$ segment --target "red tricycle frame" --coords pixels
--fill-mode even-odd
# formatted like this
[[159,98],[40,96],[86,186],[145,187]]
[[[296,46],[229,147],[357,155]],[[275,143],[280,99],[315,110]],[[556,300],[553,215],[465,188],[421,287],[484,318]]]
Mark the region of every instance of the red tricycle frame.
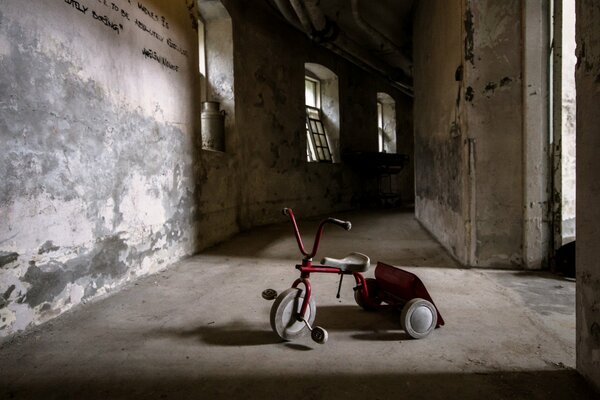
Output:
[[314,265],[312,260],[318,250],[325,225],[330,224],[337,225],[347,230],[351,230],[351,222],[328,217],[320,223],[316,234],[312,250],[308,252],[305,248],[293,211],[288,208],[283,208],[283,214],[289,216],[292,223],[295,237],[300,251],[304,256],[300,265],[295,266],[300,272],[300,277],[293,282],[292,287],[297,288],[301,283],[306,288],[301,308],[296,317],[298,321],[304,321],[312,294],[312,288],[310,280],[310,273],[325,273],[343,275],[352,275],[356,283],[355,291],[359,291],[357,300],[364,309],[398,308],[404,306],[410,299],[421,298],[432,303],[437,315],[436,327],[444,325],[444,321],[422,281],[415,275],[407,271],[379,262],[375,271],[377,286],[377,300],[369,291],[369,285],[366,278],[359,272],[345,271],[340,268],[321,264]]

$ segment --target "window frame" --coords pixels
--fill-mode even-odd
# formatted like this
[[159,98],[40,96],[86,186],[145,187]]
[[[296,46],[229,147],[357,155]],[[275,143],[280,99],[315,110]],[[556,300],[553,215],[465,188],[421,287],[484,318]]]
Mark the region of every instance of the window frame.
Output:
[[377,101],[377,115],[378,137],[378,151],[381,153],[385,151],[384,146],[384,118],[383,103],[379,101]]
[[[327,134],[322,118],[321,99],[321,81],[305,72],[305,105],[306,121],[307,147],[307,162],[333,163],[333,160],[330,141]],[[309,93],[314,101],[309,101]],[[308,90],[309,85],[312,85],[312,90]]]
[[378,153],[388,153],[397,154],[397,134],[398,130],[396,116],[396,101],[394,97],[384,92],[378,92],[376,99],[377,120],[378,142]]
[[333,162],[330,143],[326,133],[324,125],[321,116],[322,112],[320,108],[305,105],[306,115],[306,127],[308,144],[307,149],[307,155],[308,161],[327,163],[331,163]]
[[305,105],[310,106],[306,100],[307,100],[306,95],[307,91],[306,90],[306,83],[309,82],[314,85],[314,96],[315,100],[314,105],[313,107],[321,109],[321,83],[319,79],[313,77],[308,75],[305,72]]

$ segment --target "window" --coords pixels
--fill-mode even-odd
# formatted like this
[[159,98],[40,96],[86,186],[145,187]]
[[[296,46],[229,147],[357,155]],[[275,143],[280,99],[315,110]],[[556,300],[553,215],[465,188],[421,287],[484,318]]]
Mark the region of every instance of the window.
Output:
[[320,99],[320,80],[312,78],[308,76],[305,76],[305,101],[307,106],[313,107],[320,108],[321,104]]
[[378,146],[379,152],[388,153],[396,153],[396,113],[395,102],[391,96],[385,93],[377,93],[377,115],[378,137]]
[[308,140],[309,144],[307,150],[308,161],[332,162],[331,151],[323,123],[321,119],[321,109],[307,105],[306,110],[307,120],[306,124]]
[[382,103],[378,101],[377,104],[377,108],[378,130],[378,151],[380,152],[384,152],[384,132],[383,127],[384,129],[383,118],[383,105]]
[[307,161],[314,162],[332,163],[339,159],[339,111],[338,80],[336,75],[328,69],[320,65],[307,63],[305,67],[305,95],[306,117],[306,134],[307,142],[306,151]]
[[198,25],[198,52],[199,70],[201,82],[201,93],[203,98],[205,97],[206,89],[206,57],[205,34],[205,25],[202,19],[199,17],[197,21]]
[[305,75],[305,92],[306,114],[307,151],[307,161],[332,162],[331,152],[324,125],[321,116],[321,86],[319,80]]
[[196,3],[198,8],[198,67],[200,83],[200,97],[202,104],[200,119],[200,126],[203,149],[212,151],[225,152],[227,147],[227,135],[235,129],[234,65],[233,58],[233,34],[231,18],[221,1],[201,1]]

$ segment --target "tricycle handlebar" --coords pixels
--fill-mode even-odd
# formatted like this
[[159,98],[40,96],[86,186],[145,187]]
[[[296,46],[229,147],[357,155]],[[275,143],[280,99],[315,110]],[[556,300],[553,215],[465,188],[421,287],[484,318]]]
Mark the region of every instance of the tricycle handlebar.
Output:
[[327,222],[332,223],[339,226],[343,228],[347,231],[351,230],[352,225],[350,221],[345,221],[333,218],[329,218],[328,217]]
[[337,225],[343,228],[348,231],[351,229],[352,225],[350,221],[344,221],[339,219],[331,218],[322,221],[319,226],[315,238],[315,240],[312,251],[309,253],[305,250],[299,230],[292,210],[291,208],[283,208],[282,211],[283,214],[290,217],[294,229],[294,233],[300,250],[303,255],[308,258],[312,258],[317,253],[324,227],[325,224],[330,223]]

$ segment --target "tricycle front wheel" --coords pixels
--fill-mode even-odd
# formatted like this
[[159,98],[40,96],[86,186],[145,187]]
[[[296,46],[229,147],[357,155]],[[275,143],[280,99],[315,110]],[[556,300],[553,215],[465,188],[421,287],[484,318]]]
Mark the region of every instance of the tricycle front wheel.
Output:
[[[272,305],[270,316],[271,329],[284,340],[292,340],[302,336],[308,332],[308,328],[304,322],[297,319],[297,315],[301,310],[305,295],[305,292],[298,288],[289,288],[280,294]],[[305,317],[305,319],[312,327],[316,314],[316,306],[314,298],[311,295]]]

